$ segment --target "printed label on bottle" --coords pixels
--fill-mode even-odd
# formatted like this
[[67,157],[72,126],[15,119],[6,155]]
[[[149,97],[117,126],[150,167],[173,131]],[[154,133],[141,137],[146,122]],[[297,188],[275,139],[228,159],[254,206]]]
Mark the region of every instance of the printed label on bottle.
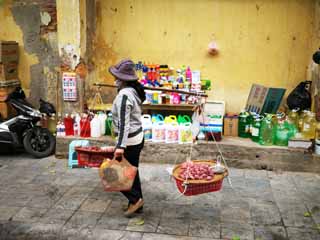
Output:
[[251,131],[252,136],[256,136],[255,137],[259,136],[259,128],[252,127],[252,133]]

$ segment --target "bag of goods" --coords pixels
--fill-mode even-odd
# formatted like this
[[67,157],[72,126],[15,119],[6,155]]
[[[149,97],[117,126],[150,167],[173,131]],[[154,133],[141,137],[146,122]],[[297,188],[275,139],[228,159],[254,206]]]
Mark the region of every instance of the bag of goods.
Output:
[[153,123],[152,130],[152,142],[156,142],[160,143],[161,142],[165,142],[165,125],[163,121],[160,121]]
[[191,128],[192,124],[189,122],[185,122],[187,123],[181,123],[179,127],[179,144],[188,144],[193,142],[192,132]]
[[168,143],[178,143],[179,141],[179,126],[177,122],[172,122],[165,125],[165,142]]
[[109,192],[116,191],[130,191],[132,187],[135,177],[137,173],[137,169],[136,167],[131,165],[123,156],[121,161],[119,161],[113,158],[114,159],[106,159],[102,164],[99,169],[99,175],[101,179],[104,190]]

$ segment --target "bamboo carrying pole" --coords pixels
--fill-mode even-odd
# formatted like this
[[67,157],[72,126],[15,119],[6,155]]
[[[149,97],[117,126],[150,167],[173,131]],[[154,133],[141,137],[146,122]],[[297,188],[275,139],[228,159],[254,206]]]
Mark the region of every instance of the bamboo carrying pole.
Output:
[[[174,92],[183,94],[196,96],[203,97],[208,97],[208,95],[206,94],[193,92],[183,91],[184,90],[169,89],[157,87],[150,87],[144,86],[144,89],[154,91]],[[116,86],[110,84],[100,83],[94,83],[94,86],[103,87],[109,87],[116,88]]]

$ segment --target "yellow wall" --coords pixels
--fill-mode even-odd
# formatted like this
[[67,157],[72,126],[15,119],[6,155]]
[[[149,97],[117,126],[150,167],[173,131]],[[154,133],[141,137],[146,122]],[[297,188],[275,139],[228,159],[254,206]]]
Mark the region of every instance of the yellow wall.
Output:
[[[306,68],[310,61],[310,55],[312,51],[312,23],[314,15],[314,0],[262,0],[258,1],[246,0],[152,0],[97,0],[97,7],[98,12],[95,57],[94,61],[97,65],[97,81],[112,82],[111,76],[107,72],[107,67],[124,57],[130,57],[135,61],[141,60],[151,63],[166,63],[176,68],[184,64],[192,68],[201,70],[202,78],[212,80],[213,89],[210,93],[210,99],[225,100],[228,111],[240,111],[244,106],[252,83],[257,83],[269,86],[287,88],[287,93],[306,77]],[[216,40],[221,51],[218,57],[210,57],[207,53],[207,45],[212,40]]]
[[19,58],[19,65],[18,69],[19,73],[19,79],[21,80],[22,86],[26,91],[26,94],[29,95],[30,81],[30,66],[38,63],[38,59],[34,54],[29,54],[24,50],[23,35],[21,30],[19,26],[15,22],[11,13],[10,7],[12,6],[12,0],[4,0],[0,6],[0,40],[9,41],[15,41],[19,43],[19,49],[20,53]]

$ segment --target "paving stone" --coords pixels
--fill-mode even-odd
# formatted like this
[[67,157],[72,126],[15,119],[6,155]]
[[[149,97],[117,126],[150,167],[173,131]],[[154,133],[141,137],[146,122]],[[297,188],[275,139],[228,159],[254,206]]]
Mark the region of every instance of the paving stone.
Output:
[[96,225],[102,214],[101,213],[97,213],[81,211],[76,211],[78,212],[75,212],[66,224],[65,226],[69,228],[78,228],[93,229]]
[[[137,214],[137,215],[129,220],[128,225],[126,228],[126,230],[130,231],[143,232],[155,233],[157,229],[160,222],[160,217],[150,216],[149,216],[146,214]],[[142,220],[145,222],[143,223],[145,224],[141,225],[136,224],[141,221]]]
[[218,238],[216,239],[220,238],[220,224],[218,223],[207,220],[193,220],[192,218],[190,225],[189,232],[189,236],[195,237],[199,237]]
[[57,209],[74,210],[78,209],[84,200],[84,198],[80,197],[70,197],[66,196],[68,197],[62,197],[53,207]]
[[66,240],[88,240],[89,237],[92,233],[93,232],[89,229],[70,228],[63,227],[60,232],[58,236],[57,235],[57,239]]
[[320,238],[320,232],[314,229],[304,228],[293,228],[289,227],[288,229],[287,227],[288,236],[290,240],[319,240]]
[[159,234],[145,233],[142,238],[142,240],[210,240],[214,240],[216,239],[208,238],[193,237],[177,236],[175,235]]
[[23,207],[16,215],[14,215],[13,219],[14,221],[18,221],[32,223],[39,222],[39,221],[44,214],[48,211],[48,209],[36,208]]
[[315,202],[311,201],[313,202],[306,202],[306,205],[308,209],[311,214],[312,218],[315,222],[315,223],[320,225],[320,202]]
[[41,223],[48,224],[65,224],[68,219],[73,215],[74,211],[70,210],[58,209],[50,209],[49,211],[45,213],[41,219],[39,220]]
[[117,239],[126,240],[141,240],[143,234],[138,232],[121,231],[111,230],[100,229],[96,229],[91,233],[93,234],[89,234],[87,239],[90,240],[113,240]]
[[53,197],[46,195],[42,196],[36,196],[31,199],[26,205],[26,206],[36,208],[50,208],[56,204],[59,201],[60,197]]
[[231,199],[228,201],[222,202],[221,209],[221,222],[225,222],[226,223],[230,222],[249,223],[251,222],[250,209],[249,202],[248,204],[247,200],[241,199]]
[[164,218],[182,218],[180,219],[190,218],[192,215],[192,207],[188,206],[182,206],[172,205],[168,205],[163,209],[162,216]]
[[180,235],[184,236],[188,235],[188,231],[189,227],[190,219],[166,218],[161,218],[157,231],[157,233],[162,233],[169,234]]
[[286,231],[284,227],[272,226],[260,226],[254,228],[254,236],[256,240],[260,239],[263,240],[285,240],[289,239],[287,237]]
[[105,212],[105,211],[111,203],[111,200],[104,201],[104,200],[97,199],[93,198],[87,198],[81,205],[80,209],[81,211],[85,211],[101,213]]
[[21,207],[7,207],[9,206],[3,207],[1,204],[0,206],[0,220],[4,220],[6,221],[10,219],[19,211],[20,211]]
[[0,202],[0,206],[10,206],[21,207],[26,206],[27,203],[31,200],[32,196],[28,194],[11,193],[13,194],[9,194],[3,197]]
[[65,192],[64,196],[81,197],[85,197],[89,196],[89,195],[92,191],[95,188],[91,187],[72,186],[67,192]]
[[312,217],[305,217],[304,214],[309,211],[307,209],[303,204],[304,203],[292,203],[288,204],[288,202],[278,202],[278,204],[283,221],[285,226],[290,227],[309,227],[311,228],[315,226],[315,222],[313,221]]
[[44,224],[39,223],[35,224],[31,224],[31,225],[26,234],[26,238],[29,239],[46,239],[51,240],[57,239],[57,234],[58,236],[63,225],[55,224]]
[[129,219],[124,217],[122,212],[122,214],[121,215],[113,216],[109,216],[103,215],[99,220],[96,226],[97,229],[103,229],[120,230],[124,230],[127,228],[129,221]]
[[253,228],[251,225],[243,223],[222,223],[221,226],[221,235],[222,239],[231,239],[235,237],[239,237],[242,240],[253,240],[254,238],[254,233]]
[[276,204],[268,202],[264,202],[264,203],[254,201],[251,205],[251,215],[252,223],[255,225],[281,225],[281,218],[279,210]]

